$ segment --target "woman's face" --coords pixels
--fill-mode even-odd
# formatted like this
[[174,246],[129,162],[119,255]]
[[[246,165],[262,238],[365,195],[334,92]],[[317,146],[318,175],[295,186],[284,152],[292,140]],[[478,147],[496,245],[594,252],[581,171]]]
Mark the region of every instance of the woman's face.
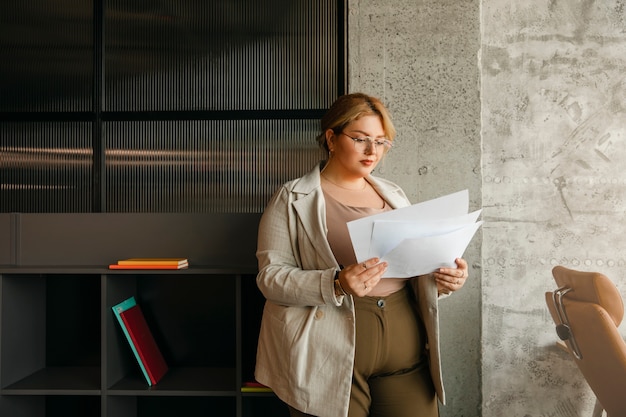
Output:
[[[335,134],[330,129],[327,133],[327,143],[333,155],[329,163],[334,164],[339,173],[346,177],[353,178],[364,177],[370,174],[385,154],[385,148],[380,145],[380,141],[386,139],[385,134],[380,117],[375,115],[368,115],[360,118],[347,125],[342,132]],[[374,141],[378,142],[377,146],[373,141]]]

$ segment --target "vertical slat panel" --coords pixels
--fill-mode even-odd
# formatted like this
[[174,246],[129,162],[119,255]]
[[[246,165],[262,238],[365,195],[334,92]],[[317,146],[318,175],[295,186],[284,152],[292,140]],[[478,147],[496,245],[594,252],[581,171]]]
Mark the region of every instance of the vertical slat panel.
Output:
[[[0,51],[10,58],[0,62],[0,111],[60,113],[59,117],[47,115],[20,116],[11,122],[0,124],[0,210],[30,212],[77,212],[94,210],[94,196],[102,196],[102,210],[116,212],[260,212],[278,185],[309,170],[322,156],[315,142],[318,120],[286,120],[283,111],[295,110],[316,111],[327,107],[340,92],[338,58],[343,34],[338,33],[338,0],[268,0],[129,2],[121,0],[105,1],[103,101],[93,101],[94,82],[93,37],[93,1],[70,0],[72,7],[59,8],[43,0],[25,2],[6,2],[0,5],[0,24],[10,36],[0,38]],[[94,154],[99,164],[104,149],[104,178],[100,181],[100,168],[93,165]],[[30,124],[16,121],[32,118]],[[222,117],[236,120],[213,120]]]
[[250,0],[205,2],[145,3],[131,3],[121,0],[108,1],[106,24],[107,84],[107,111],[243,110],[325,109],[338,93],[338,71],[336,64],[340,35],[337,31],[337,2],[329,0],[305,1]]
[[92,0],[67,0],[63,2],[53,2],[46,0],[32,0],[28,1],[0,1],[0,57],[0,111],[13,112],[23,111],[30,112],[64,112],[87,111],[91,110],[92,56],[93,52],[92,31]]
[[106,176],[108,212],[261,212],[270,196],[280,184],[311,169],[323,156],[314,139],[317,121],[300,121],[270,120],[266,121],[192,121],[170,122],[107,122],[105,133],[107,152]]
[[92,153],[90,123],[68,123],[6,123],[0,125],[0,137],[4,138],[0,144],[0,194],[0,212],[84,212],[90,210]]

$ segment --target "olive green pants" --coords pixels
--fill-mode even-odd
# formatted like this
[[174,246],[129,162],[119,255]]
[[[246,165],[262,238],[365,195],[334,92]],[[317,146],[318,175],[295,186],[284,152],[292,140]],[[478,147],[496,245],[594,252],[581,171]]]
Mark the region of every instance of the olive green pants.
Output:
[[[422,322],[416,312],[415,302],[408,288],[385,297],[371,297],[355,298],[356,322],[356,341],[355,362],[348,417],[435,417],[439,416],[436,396],[430,375],[425,350],[426,337]],[[311,417],[311,416],[290,408],[290,417]]]

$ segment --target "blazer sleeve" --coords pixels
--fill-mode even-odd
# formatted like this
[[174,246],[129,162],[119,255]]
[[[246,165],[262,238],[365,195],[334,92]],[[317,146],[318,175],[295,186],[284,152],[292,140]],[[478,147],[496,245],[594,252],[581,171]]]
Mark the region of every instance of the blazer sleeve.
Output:
[[257,278],[257,284],[266,299],[280,305],[297,306],[318,306],[327,304],[341,305],[344,297],[336,297],[333,284],[336,266],[320,258],[316,265],[303,265],[301,250],[308,251],[309,258],[320,250],[312,244],[303,243],[304,236],[300,236],[297,216],[292,206],[291,193],[286,187],[281,187],[273,197],[268,204],[261,218],[259,226],[257,248],[257,256],[259,271]]

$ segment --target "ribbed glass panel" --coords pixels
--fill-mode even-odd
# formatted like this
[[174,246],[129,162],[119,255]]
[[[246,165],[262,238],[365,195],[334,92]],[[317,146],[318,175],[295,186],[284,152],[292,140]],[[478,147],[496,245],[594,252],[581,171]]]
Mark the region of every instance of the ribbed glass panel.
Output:
[[91,212],[92,161],[91,123],[2,123],[0,127],[0,189],[0,212]]
[[233,110],[326,109],[338,95],[339,73],[338,58],[341,35],[338,31],[338,0],[229,0],[166,2],[129,2],[125,0],[106,1],[105,36],[106,83],[105,96],[105,111]]
[[69,0],[62,3],[47,0],[3,1],[0,5],[0,138],[0,212],[86,212],[90,211],[137,212],[259,212],[280,183],[305,173],[322,156],[314,140],[318,120],[299,120],[318,116],[343,90],[343,31],[342,0],[272,0],[148,1],[104,0],[104,17],[92,0]]
[[261,212],[270,197],[279,185],[310,170],[323,156],[315,140],[318,121],[299,121],[273,120],[269,121],[189,121],[167,122],[112,122],[105,125],[106,159],[106,199],[108,212]]
[[23,111],[45,111],[52,112],[91,111],[93,50],[93,28],[92,19],[93,2],[89,0],[69,0],[61,2],[46,0],[30,0],[28,1],[4,1],[0,2],[0,70],[0,111],[12,112]]

